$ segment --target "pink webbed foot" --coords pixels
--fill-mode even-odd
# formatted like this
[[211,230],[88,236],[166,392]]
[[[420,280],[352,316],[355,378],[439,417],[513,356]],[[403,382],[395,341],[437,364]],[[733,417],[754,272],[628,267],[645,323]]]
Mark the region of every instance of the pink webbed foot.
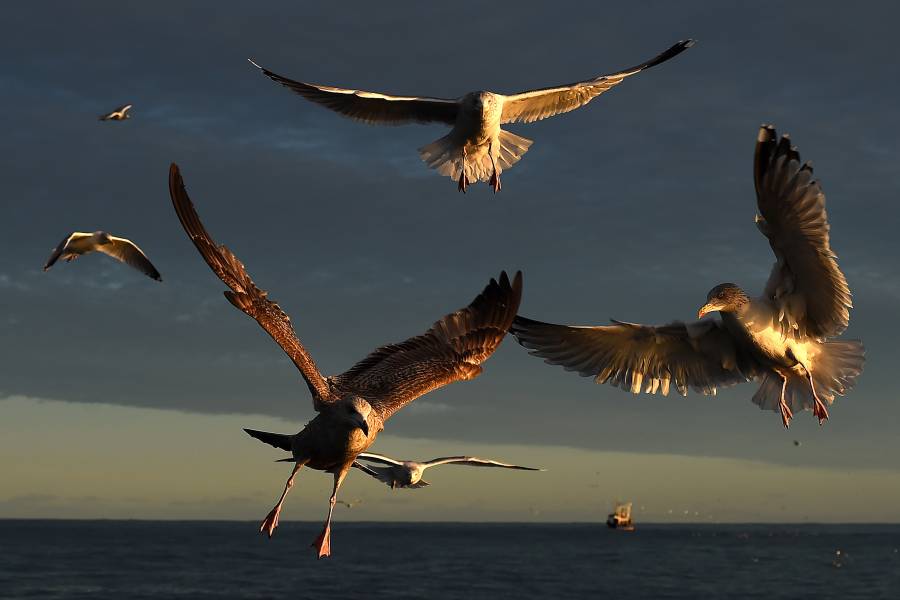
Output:
[[785,428],[789,428],[791,419],[793,418],[793,414],[791,410],[785,402],[781,402],[780,407],[783,424]]
[[260,532],[265,532],[270,539],[273,535],[278,525],[281,508],[280,505],[272,509],[260,526]]
[[829,414],[825,405],[816,397],[814,406],[813,411],[814,416],[818,419],[820,427],[829,417]]
[[489,182],[493,190],[495,194],[500,191],[502,187],[499,174],[495,171],[494,171]]
[[469,182],[466,176],[464,170],[460,175],[458,182],[458,191],[465,193]]
[[311,546],[317,549],[317,558],[320,559],[331,555],[330,544],[330,523],[325,525],[322,531]]

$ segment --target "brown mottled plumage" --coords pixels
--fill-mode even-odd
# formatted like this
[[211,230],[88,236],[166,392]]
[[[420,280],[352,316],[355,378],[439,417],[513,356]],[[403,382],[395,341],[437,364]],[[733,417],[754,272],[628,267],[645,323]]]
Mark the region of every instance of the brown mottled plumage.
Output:
[[[715,394],[717,388],[755,379],[762,382],[752,401],[762,408],[780,412],[786,428],[796,410],[811,410],[821,423],[829,417],[826,406],[852,387],[862,370],[865,352],[860,341],[827,339],[841,334],[848,325],[851,300],[849,288],[829,244],[829,226],[825,209],[825,197],[808,163],[801,163],[799,154],[786,135],[779,139],[773,127],[763,125],[758,134],[754,165],[758,209],[757,226],[767,237],[777,259],[762,297],[751,298],[734,283],[716,285],[709,293],[695,323],[673,323],[659,327],[617,322],[612,326],[578,327],[555,325],[518,317],[511,330],[521,344],[546,361],[636,393],[667,393],[671,384],[684,395],[689,387],[703,394]],[[722,320],[702,319],[709,312],[719,312]]]
[[321,375],[312,359],[295,335],[290,319],[279,306],[254,284],[240,261],[224,246],[217,245],[202,225],[186,191],[178,167],[174,164],[170,168],[169,187],[175,210],[185,230],[210,268],[231,290],[224,293],[232,304],[256,320],[291,358],[309,386],[318,415],[297,434],[287,435],[251,430],[246,432],[266,443],[291,452],[296,464],[279,501],[263,522],[261,528],[271,537],[277,527],[282,504],[297,472],[304,466],[334,474],[334,485],[325,527],[315,543],[320,558],[330,554],[330,523],[338,489],[359,454],[371,445],[391,415],[421,395],[455,381],[472,379],[481,372],[481,365],[502,342],[518,310],[522,287],[521,272],[511,281],[503,271],[498,281],[492,280],[470,305],[439,320],[424,334],[401,343],[382,346],[343,374],[326,378]]

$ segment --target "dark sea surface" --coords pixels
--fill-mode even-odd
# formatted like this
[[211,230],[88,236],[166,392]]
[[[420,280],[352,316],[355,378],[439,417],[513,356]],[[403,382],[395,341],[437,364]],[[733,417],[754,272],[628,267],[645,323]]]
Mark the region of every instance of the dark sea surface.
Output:
[[105,521],[54,521],[0,520],[0,598],[82,599],[91,598],[157,599],[162,598],[467,598],[837,598],[900,599],[900,526],[746,525],[642,525],[633,533],[610,531],[601,524],[499,524],[337,523],[332,534],[333,558],[317,561],[309,547],[321,524],[284,521],[273,540],[264,539],[250,522]]

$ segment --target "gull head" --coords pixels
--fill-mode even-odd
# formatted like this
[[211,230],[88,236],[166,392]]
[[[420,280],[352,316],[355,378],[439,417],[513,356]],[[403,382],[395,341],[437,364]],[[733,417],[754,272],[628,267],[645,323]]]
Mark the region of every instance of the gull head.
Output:
[[104,231],[93,231],[93,237],[96,243],[102,245],[108,244],[112,242],[110,234]]
[[481,113],[490,112],[494,107],[497,101],[496,95],[487,91],[478,91],[467,94],[463,104],[472,111],[480,114]]
[[749,304],[750,300],[744,291],[738,286],[732,283],[723,283],[716,286],[710,290],[707,296],[707,302],[698,310],[698,319],[709,313],[717,311],[722,312],[739,312]]
[[372,412],[372,406],[364,399],[357,396],[351,396],[344,401],[338,409],[345,421],[354,428],[359,428],[368,438],[369,432],[369,418]]

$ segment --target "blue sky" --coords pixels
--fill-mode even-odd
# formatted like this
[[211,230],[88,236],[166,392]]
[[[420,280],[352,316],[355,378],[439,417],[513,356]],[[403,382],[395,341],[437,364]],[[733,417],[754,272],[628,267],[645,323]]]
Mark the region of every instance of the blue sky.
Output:
[[[418,439],[485,451],[514,446],[631,455],[637,466],[644,456],[747,461],[774,469],[754,504],[775,486],[791,486],[778,468],[843,474],[842,490],[869,469],[897,473],[899,411],[893,377],[900,292],[898,223],[900,121],[892,39],[900,10],[886,3],[861,11],[843,3],[658,3],[575,4],[394,3],[389,7],[349,2],[344,9],[275,2],[249,10],[241,4],[141,5],[122,12],[116,4],[22,4],[6,9],[0,31],[0,174],[6,227],[0,246],[0,425],[8,441],[19,419],[53,419],[38,399],[90,406],[63,424],[71,432],[103,418],[109,405],[139,409],[128,429],[135,438],[165,436],[165,419],[232,419],[255,427],[254,418],[288,419],[287,431],[313,416],[306,388],[276,345],[221,297],[222,288],[185,237],[167,199],[167,164],[177,161],[206,226],[244,261],[255,280],[281,302],[323,372],[339,373],[378,345],[420,333],[440,316],[465,304],[501,269],[525,271],[522,314],[547,321],[590,324],[613,318],[652,324],[693,317],[710,287],[725,280],[761,291],[774,257],[755,227],[751,162],[757,127],[767,121],[790,134],[823,183],[832,228],[832,242],[855,295],[848,337],[864,339],[868,360],[858,388],[836,403],[824,428],[804,414],[785,433],[776,414],[760,412],[750,401],[755,386],[738,386],[714,398],[633,396],[542,364],[508,339],[476,380],[434,392],[394,418],[386,431],[402,450]],[[636,64],[686,36],[699,39],[697,46],[663,66],[634,77],[577,112],[511,130],[536,141],[524,159],[506,174],[500,196],[478,185],[465,196],[419,161],[416,148],[444,134],[442,126],[367,127],[311,105],[262,77],[245,58],[297,79],[364,89],[452,97],[477,88],[508,92],[572,81]],[[163,273],[161,285],[97,255],[41,273],[42,262],[65,232],[100,228],[135,239]],[[37,479],[13,478],[0,491],[0,515],[21,515],[1,503],[43,490]],[[15,445],[16,461],[50,477],[52,470],[32,453],[59,451]],[[131,122],[98,124],[96,115],[127,101],[136,104]],[[271,456],[231,428],[237,451],[265,463]],[[483,501],[500,517],[510,491],[500,484]],[[86,475],[103,471],[103,452],[78,466]],[[673,481],[642,494],[677,494],[685,484]],[[614,480],[606,490],[584,490],[602,499],[619,494]],[[163,417],[142,422],[143,409],[163,409]],[[104,441],[92,436],[72,443],[101,448]],[[282,476],[275,474],[266,495],[274,495]],[[447,491],[447,502],[464,501],[459,491]],[[839,520],[844,509],[832,505],[829,518]],[[779,517],[762,510],[753,520]],[[189,478],[178,489],[189,495]]]

